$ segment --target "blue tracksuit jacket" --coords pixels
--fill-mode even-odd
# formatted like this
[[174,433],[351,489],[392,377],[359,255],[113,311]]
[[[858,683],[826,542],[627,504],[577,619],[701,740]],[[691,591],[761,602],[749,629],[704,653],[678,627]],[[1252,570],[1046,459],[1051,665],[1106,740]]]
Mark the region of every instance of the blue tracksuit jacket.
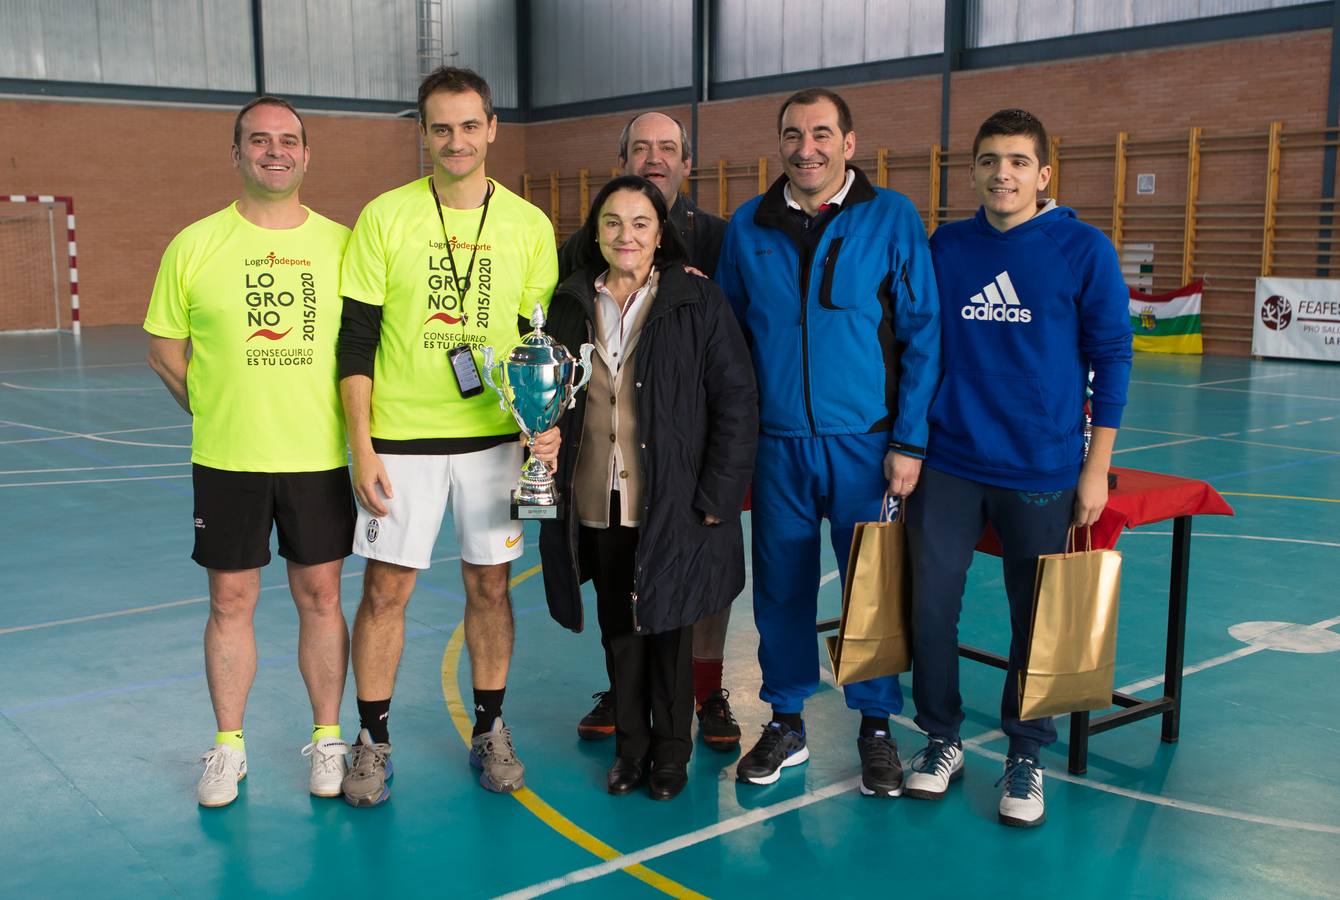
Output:
[[762,433],[779,437],[817,437],[888,432],[891,448],[912,456],[924,457],[928,434],[926,419],[940,374],[940,347],[938,294],[923,225],[912,203],[900,193],[874,187],[854,166],[855,180],[839,211],[827,223],[812,253],[807,252],[783,199],[784,175],[764,194],[740,206],[729,223],[716,275],[750,341],[760,394]]

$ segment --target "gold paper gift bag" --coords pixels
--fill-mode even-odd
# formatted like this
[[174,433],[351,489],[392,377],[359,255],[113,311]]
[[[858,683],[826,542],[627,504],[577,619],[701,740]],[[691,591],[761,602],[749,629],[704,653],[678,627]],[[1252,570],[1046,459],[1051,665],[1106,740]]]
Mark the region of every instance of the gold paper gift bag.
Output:
[[910,671],[910,612],[911,588],[905,526],[901,517],[889,522],[882,514],[880,522],[858,523],[854,529],[844,587],[841,617],[837,635],[825,638],[836,681],[839,685]]
[[[1019,673],[1020,718],[1025,720],[1086,710],[1104,709],[1112,705],[1120,583],[1121,554],[1114,550],[1091,550],[1091,534],[1083,551],[1044,555],[1038,558],[1033,617],[1026,668]],[[1068,545],[1073,546],[1073,530]]]

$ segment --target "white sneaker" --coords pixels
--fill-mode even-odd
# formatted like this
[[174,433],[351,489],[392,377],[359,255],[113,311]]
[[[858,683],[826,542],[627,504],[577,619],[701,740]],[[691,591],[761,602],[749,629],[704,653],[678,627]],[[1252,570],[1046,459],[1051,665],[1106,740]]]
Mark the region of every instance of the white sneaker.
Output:
[[963,749],[940,738],[931,738],[926,746],[909,760],[904,794],[910,797],[935,800],[944,796],[950,783],[962,776],[964,761]]
[[998,820],[1003,824],[1016,827],[1032,827],[1040,825],[1045,821],[1045,810],[1042,772],[1043,768],[1036,758],[1025,756],[1007,758],[1005,762],[1005,772],[995,785],[1005,787],[998,809]]
[[206,807],[222,807],[231,803],[238,797],[238,784],[247,774],[247,765],[245,752],[225,744],[219,744],[203,755],[200,760],[206,765],[197,786],[197,798],[200,805]]
[[348,743],[338,738],[328,737],[306,745],[301,751],[302,755],[311,759],[311,766],[309,780],[309,791],[314,796],[328,798],[340,796],[342,783],[347,770],[347,755],[350,749]]

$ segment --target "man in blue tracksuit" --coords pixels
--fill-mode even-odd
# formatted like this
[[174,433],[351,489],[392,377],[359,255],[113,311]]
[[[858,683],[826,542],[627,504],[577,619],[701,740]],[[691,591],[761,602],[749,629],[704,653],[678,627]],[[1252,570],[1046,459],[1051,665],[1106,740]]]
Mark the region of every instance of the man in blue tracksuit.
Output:
[[[802,705],[818,686],[819,662],[815,629],[822,518],[829,518],[832,545],[844,578],[854,524],[877,519],[886,491],[904,498],[917,486],[927,439],[927,414],[940,373],[939,319],[936,287],[923,226],[914,206],[901,194],[873,187],[861,171],[848,164],[856,144],[848,105],[833,91],[809,88],[786,99],[778,114],[782,175],[767,192],[738,208],[728,227],[716,276],[732,303],[750,342],[759,387],[761,433],[753,485],[752,548],[755,617],[760,636],[761,698],[772,705],[772,717],[756,746],[737,765],[738,780],[762,785],[776,781],[782,768],[808,760]],[[858,743],[865,795],[899,796],[904,777],[887,718],[902,711],[902,694],[896,676],[845,686],[846,705],[862,714]]]
[[[908,762],[907,795],[938,800],[963,769],[959,731],[963,715],[958,683],[957,624],[967,571],[985,523],[991,523],[1001,540],[1012,636],[1001,706],[1002,729],[1010,740],[998,817],[1004,824],[1034,827],[1045,820],[1039,749],[1057,738],[1051,718],[1020,721],[1017,675],[1027,653],[1037,556],[1063,551],[1070,527],[1094,524],[1107,502],[1111,452],[1125,403],[1132,358],[1127,291],[1113,246],[1101,231],[1080,222],[1071,209],[1038,201],[1051,176],[1043,123],[1023,110],[1009,108],[985,120],[974,141],[971,175],[982,205],[974,218],[938,228],[931,241],[942,309],[944,376],[930,415],[930,438],[920,488],[908,504],[909,537],[913,567],[913,688],[918,724],[930,737],[927,746]],[[1092,368],[1092,439],[1086,458],[1083,445],[1085,387]]]

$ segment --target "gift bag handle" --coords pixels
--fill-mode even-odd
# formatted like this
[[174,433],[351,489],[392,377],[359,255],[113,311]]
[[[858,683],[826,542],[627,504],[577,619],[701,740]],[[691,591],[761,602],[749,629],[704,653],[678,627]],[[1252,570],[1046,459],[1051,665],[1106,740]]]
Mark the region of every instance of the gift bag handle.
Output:
[[[1080,528],[1080,526],[1074,526],[1069,529],[1067,538],[1066,553],[1072,553],[1077,552],[1076,533]],[[1092,545],[1092,526],[1082,526],[1085,533],[1085,552],[1091,552],[1093,548]]]
[[[882,501],[879,519],[879,523],[906,522],[906,498],[901,498],[886,491]],[[896,512],[891,512],[891,508],[896,509]]]

